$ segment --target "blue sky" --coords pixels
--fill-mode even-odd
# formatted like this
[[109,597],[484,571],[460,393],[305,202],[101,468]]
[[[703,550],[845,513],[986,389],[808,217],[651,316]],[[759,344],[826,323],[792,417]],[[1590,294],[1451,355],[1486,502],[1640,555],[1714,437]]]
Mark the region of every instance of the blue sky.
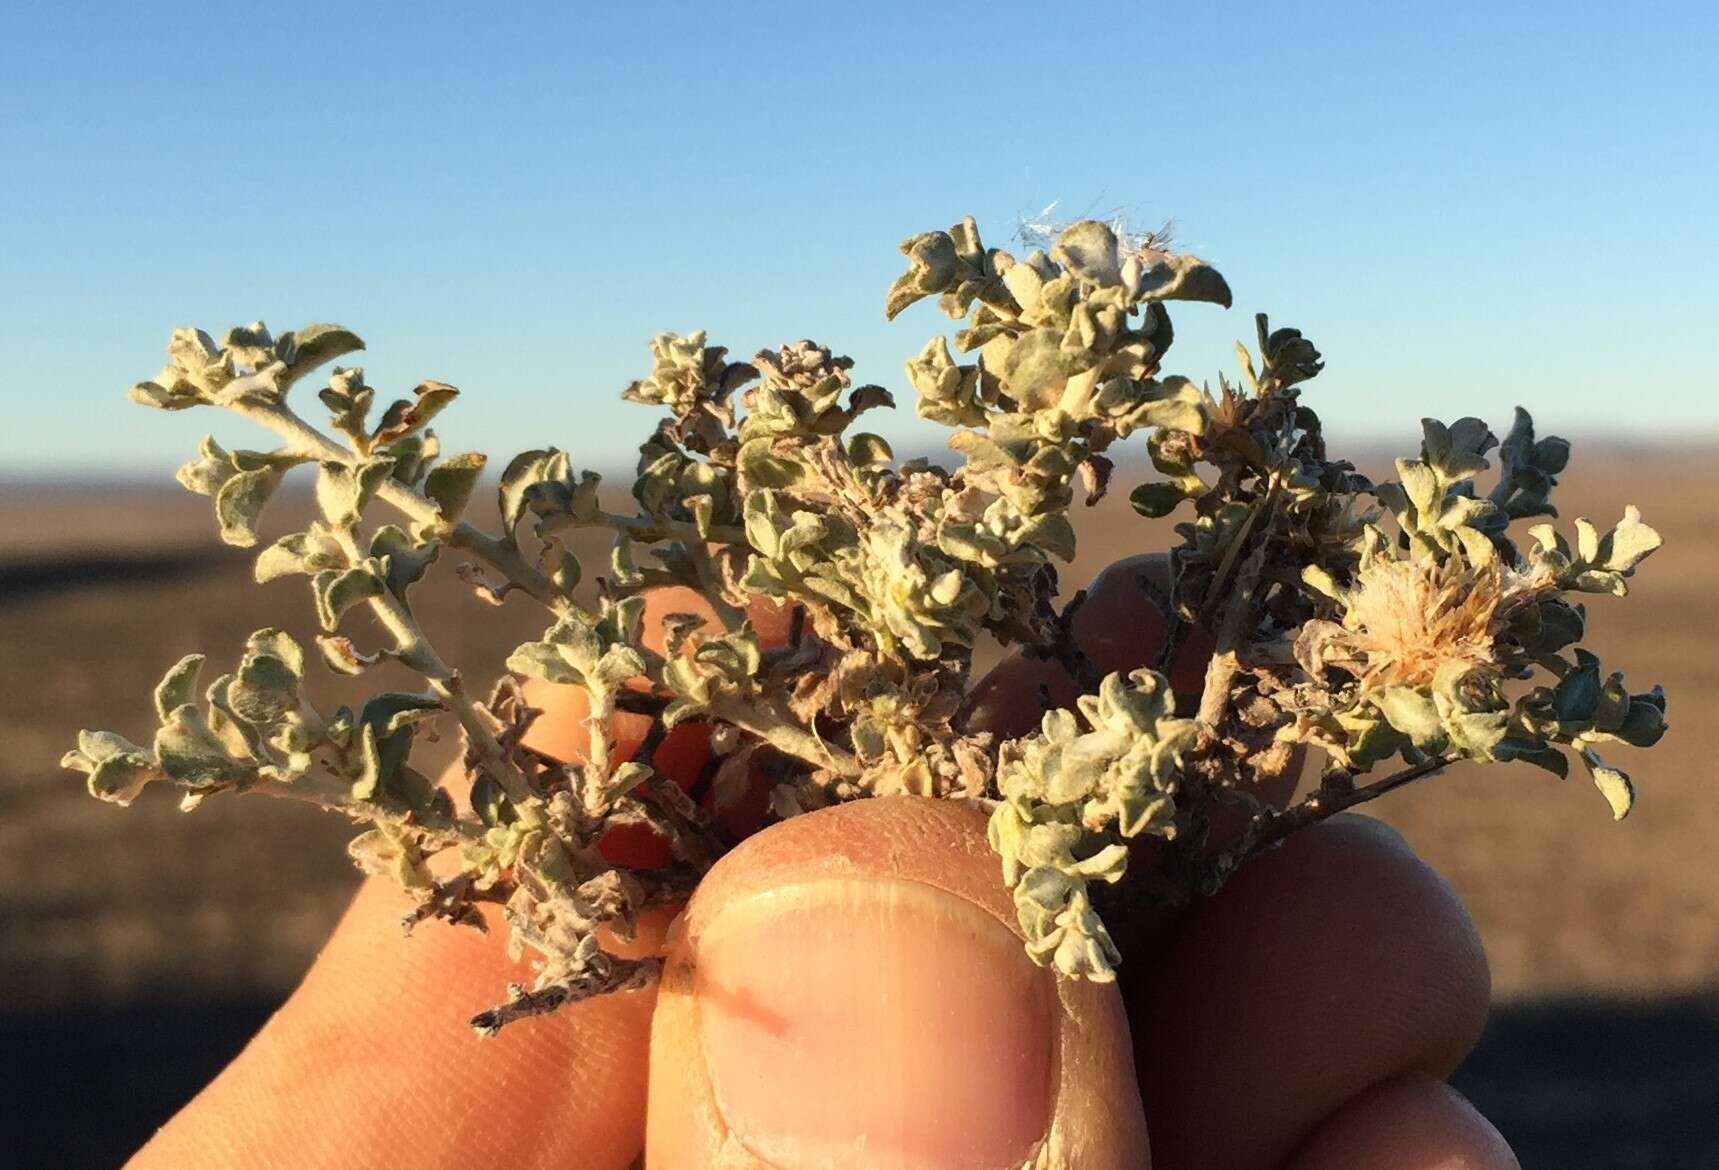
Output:
[[[206,430],[242,442],[243,425],[128,406],[124,389],[155,371],[170,327],[339,320],[367,337],[370,382],[388,392],[436,377],[467,392],[439,428],[449,448],[501,452],[554,442],[597,467],[622,464],[652,417],[613,395],[646,368],[649,336],[703,326],[739,354],[808,334],[856,357],[860,377],[905,390],[900,363],[947,322],[925,305],[886,325],[880,309],[902,237],[974,214],[994,244],[1054,199],[1060,214],[1125,212],[1143,226],[1174,217],[1181,244],[1219,263],[1236,291],[1236,310],[1184,307],[1169,368],[1203,378],[1226,368],[1256,309],[1307,330],[1329,359],[1315,400],[1339,433],[1415,441],[1419,416],[1480,413],[1502,424],[1521,401],[1550,429],[1578,435],[1719,433],[1710,351],[1719,314],[1715,45],[1719,23],[1710,4],[1275,4],[451,5],[40,4],[11,2],[0,43],[0,458],[8,471],[169,470]],[[934,438],[907,410],[891,429],[910,442]]]

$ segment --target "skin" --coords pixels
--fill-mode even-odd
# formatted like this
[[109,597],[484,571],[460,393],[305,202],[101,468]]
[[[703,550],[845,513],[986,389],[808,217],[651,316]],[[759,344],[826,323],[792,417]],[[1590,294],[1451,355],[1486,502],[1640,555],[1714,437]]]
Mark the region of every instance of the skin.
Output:
[[[1113,985],[1060,982],[1025,961],[980,815],[950,803],[891,797],[793,819],[751,837],[713,869],[683,914],[648,919],[631,946],[668,955],[662,987],[604,997],[479,1041],[464,1022],[527,972],[475,931],[424,928],[402,942],[396,924],[408,901],[379,880],[366,883],[299,988],[242,1054],[133,1159],[134,1170],[258,1167],[493,1166],[624,1170],[638,1162],[674,1170],[1002,1170],[1019,1166],[1178,1170],[1510,1170],[1518,1164],[1494,1128],[1442,1081],[1475,1043],[1484,1019],[1490,983],[1475,928],[1447,886],[1389,829],[1362,817],[1340,817],[1302,833],[1245,869],[1218,895],[1180,911],[1123,923],[1124,976]],[[1155,657],[1163,619],[1137,585],[1162,564],[1136,557],[1098,578],[1076,631],[1100,669],[1126,669]],[[1008,734],[1037,722],[1042,687],[1062,698],[1057,667],[1012,658],[981,685],[986,721]],[[575,758],[583,749],[577,699],[550,693],[542,741]],[[687,597],[654,600],[653,613],[688,609]]]

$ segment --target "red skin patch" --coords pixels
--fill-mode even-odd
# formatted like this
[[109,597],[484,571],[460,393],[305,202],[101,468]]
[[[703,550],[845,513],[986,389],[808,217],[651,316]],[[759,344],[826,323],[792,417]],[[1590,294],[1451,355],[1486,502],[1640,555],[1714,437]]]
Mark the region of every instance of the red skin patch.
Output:
[[[588,700],[583,688],[557,686],[533,680],[526,685],[527,700],[545,711],[526,737],[526,745],[558,761],[584,760],[590,744],[586,723]],[[690,722],[669,730],[651,757],[657,772],[690,793],[712,758],[709,726]],[[673,861],[666,839],[644,826],[623,826],[610,830],[597,845],[600,853],[613,863],[641,870],[659,868]],[[703,616],[714,626],[714,613],[704,599],[689,589],[677,587],[648,592],[643,620],[646,646],[660,654],[666,650],[661,637],[662,622],[669,614],[688,613]],[[734,805],[717,813],[712,794],[705,794],[702,804],[736,840],[760,829],[769,806],[769,782],[756,768],[747,791]],[[792,623],[791,609],[758,598],[747,612],[763,647],[770,648],[786,644]],[[650,728],[648,717],[618,712],[610,722],[612,767],[631,758]]]

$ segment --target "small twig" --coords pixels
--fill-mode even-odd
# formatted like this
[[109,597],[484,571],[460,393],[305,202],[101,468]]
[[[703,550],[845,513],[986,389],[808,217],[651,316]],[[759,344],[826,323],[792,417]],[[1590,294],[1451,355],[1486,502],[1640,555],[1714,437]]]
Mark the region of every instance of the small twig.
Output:
[[[238,790],[239,794],[259,793],[309,804],[322,810],[340,813],[357,821],[375,823],[378,809],[352,800],[350,783],[331,773],[306,772],[287,781],[262,777],[248,783]],[[444,827],[428,828],[418,824],[425,834],[427,842],[439,850],[481,840],[486,830],[484,826],[455,818]]]
[[1206,675],[1197,716],[1209,734],[1214,735],[1228,708],[1234,678],[1239,669],[1238,650],[1253,612],[1254,591],[1263,569],[1269,542],[1262,540],[1242,565],[1215,634],[1216,647]]
[[631,757],[632,762],[654,766],[654,753],[666,737],[668,730],[660,719],[654,719],[645,736],[634,751]]
[[[395,641],[395,657],[424,676],[438,700],[458,719],[482,768],[496,781],[525,815],[527,802],[534,798],[528,781],[500,744],[493,729],[477,705],[465,692],[459,673],[442,660],[408,608],[387,588],[368,599],[369,606]],[[357,564],[364,559],[351,528],[333,528],[333,533],[351,563]]]
[[1025,652],[1032,657],[1052,659],[1062,666],[1082,694],[1096,693],[1103,678],[1080,646],[1073,629],[1074,621],[1089,596],[1086,589],[1077,592],[1057,616],[1052,637],[1046,642],[1027,647]]
[[[486,534],[462,521],[452,527],[448,541],[481,557],[540,603],[557,612],[565,611],[570,601],[559,595],[542,573],[523,558],[518,549]],[[314,428],[283,403],[241,399],[231,404],[232,410],[281,436],[296,452],[323,462],[352,466],[358,457]],[[415,521],[424,524],[440,523],[440,506],[412,488],[391,477],[383,481],[376,495]]]
[[688,792],[689,798],[697,805],[702,806],[725,762],[722,756],[712,755],[704,763],[697,778]]
[[723,544],[745,544],[746,540],[744,529],[738,527],[714,525],[704,532],[691,522],[642,517],[630,517],[599,510],[596,517],[596,525],[609,527],[626,533],[630,538],[645,543],[672,540],[702,543],[706,541]]
[[1303,801],[1280,812],[1267,812],[1256,815],[1240,842],[1205,866],[1202,888],[1207,893],[1215,892],[1233,872],[1248,861],[1277,846],[1294,833],[1343,812],[1376,799],[1425,777],[1439,772],[1455,761],[1445,757],[1437,757],[1404,769],[1369,785],[1344,787],[1328,783]]
[[668,699],[648,692],[622,688],[616,692],[615,701],[616,709],[621,712],[649,717],[654,720],[665,711],[669,703]]
[[720,576],[706,543],[702,538],[682,541],[682,546],[699,579],[700,591],[715,611],[725,630],[731,632],[738,630],[748,617],[745,610],[730,603],[723,594]]
[[602,963],[593,963],[587,971],[575,979],[534,990],[516,984],[509,987],[509,1001],[472,1018],[471,1025],[481,1036],[492,1036],[503,1026],[516,1020],[552,1013],[563,1006],[612,991],[644,986],[659,976],[662,964],[660,958],[628,959],[606,954]]
[[786,754],[848,779],[856,779],[864,773],[857,757],[826,742],[810,731],[797,725],[781,714],[763,706],[737,701],[728,701],[711,706],[711,714],[757,736]]

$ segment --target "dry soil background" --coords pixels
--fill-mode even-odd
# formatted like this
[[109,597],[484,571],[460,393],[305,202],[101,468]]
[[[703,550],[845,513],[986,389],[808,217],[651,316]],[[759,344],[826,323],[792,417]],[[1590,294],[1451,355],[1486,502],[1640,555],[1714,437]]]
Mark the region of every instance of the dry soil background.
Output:
[[[150,689],[164,667],[194,648],[222,662],[254,627],[278,623],[303,633],[315,624],[301,581],[251,586],[247,558],[214,543],[204,500],[126,488],[81,495],[0,482],[0,1077],[0,1164],[104,1167],[115,1164],[230,1055],[300,975],[355,883],[343,857],[346,826],[308,809],[220,799],[184,816],[159,792],[127,812],[95,802],[56,763],[82,724],[147,734]],[[1625,824],[1612,824],[1604,800],[1581,778],[1560,782],[1527,767],[1457,770],[1373,806],[1445,874],[1475,913],[1492,958],[1498,1007],[1484,1044],[1458,1079],[1517,1144],[1527,1168],[1719,1166],[1719,789],[1713,725],[1719,717],[1719,449],[1684,448],[1670,459],[1645,449],[1579,453],[1562,495],[1564,514],[1613,519],[1627,495],[1667,537],[1667,547],[1644,567],[1631,602],[1599,599],[1589,608],[1595,648],[1636,683],[1665,683],[1673,729],[1652,753],[1618,752],[1637,779],[1639,805]],[[500,653],[542,624],[525,604],[481,607],[444,573],[428,591],[427,622],[453,661],[493,670]],[[1117,499],[1084,514],[1074,584],[1114,556],[1166,543]]]

